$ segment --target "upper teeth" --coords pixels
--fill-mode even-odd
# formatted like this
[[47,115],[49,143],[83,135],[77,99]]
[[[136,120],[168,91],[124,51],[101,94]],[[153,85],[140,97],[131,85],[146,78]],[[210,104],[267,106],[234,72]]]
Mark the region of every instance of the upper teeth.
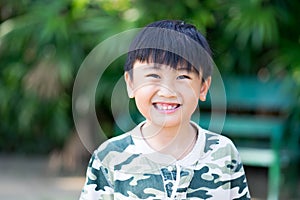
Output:
[[171,110],[176,108],[176,105],[163,105],[157,104],[157,108],[163,110]]

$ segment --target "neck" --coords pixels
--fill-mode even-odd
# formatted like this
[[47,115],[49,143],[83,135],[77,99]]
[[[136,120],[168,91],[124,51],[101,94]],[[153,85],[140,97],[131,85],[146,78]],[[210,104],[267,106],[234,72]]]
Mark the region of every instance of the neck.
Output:
[[149,146],[153,149],[162,153],[170,155],[176,158],[176,159],[180,159],[187,155],[192,149],[197,139],[196,129],[188,122],[179,126],[169,127],[162,127],[147,123],[142,126],[141,129],[142,135]]

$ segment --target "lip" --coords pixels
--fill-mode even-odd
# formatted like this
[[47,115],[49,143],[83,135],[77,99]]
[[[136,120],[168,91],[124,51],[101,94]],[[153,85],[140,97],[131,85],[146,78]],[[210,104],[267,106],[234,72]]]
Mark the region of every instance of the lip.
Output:
[[154,108],[158,111],[158,112],[166,114],[170,114],[175,112],[180,108],[181,104],[177,103],[163,102],[157,102],[153,103]]

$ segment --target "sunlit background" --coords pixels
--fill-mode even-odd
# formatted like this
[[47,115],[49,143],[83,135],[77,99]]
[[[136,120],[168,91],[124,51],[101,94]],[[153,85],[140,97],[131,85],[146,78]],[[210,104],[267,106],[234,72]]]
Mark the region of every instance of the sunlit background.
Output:
[[[241,135],[233,134],[232,139],[239,146],[251,140],[251,149],[261,149],[260,142],[264,141],[265,149],[278,149],[277,154],[265,159],[278,159],[275,164],[280,166],[280,172],[269,173],[270,168],[258,162],[248,162],[247,158],[253,157],[254,150],[244,156],[246,174],[248,178],[250,191],[254,199],[277,199],[269,195],[270,176],[278,176],[280,185],[277,192],[280,199],[296,199],[300,197],[298,192],[300,188],[298,176],[299,161],[300,109],[300,2],[296,0],[191,0],[181,1],[157,0],[0,0],[0,199],[78,199],[84,179],[85,170],[90,155],[81,142],[77,135],[72,116],[72,89],[77,72],[86,56],[95,46],[109,37],[129,29],[141,27],[153,21],[164,19],[180,19],[193,24],[205,35],[211,46],[215,63],[225,80],[229,77],[240,81],[240,87],[245,86],[244,91],[238,93],[239,101],[227,102],[232,104],[230,112],[255,119],[259,117],[276,119],[271,126],[277,126],[276,120],[284,121],[281,132],[280,144],[274,146],[272,132],[263,139],[256,133],[240,137],[252,128],[243,125],[239,129]],[[101,125],[108,137],[120,134],[121,130],[115,124],[111,109],[111,97],[113,89],[123,73],[124,57],[120,57],[106,70],[99,83],[96,98],[96,110]],[[270,108],[271,100],[259,105],[251,105],[244,111],[239,105],[260,86],[254,84],[246,87],[246,82],[251,79],[266,85],[276,79],[277,84],[269,90],[275,93],[286,84],[290,86],[288,91],[273,97],[279,100],[279,104]],[[93,141],[94,148],[100,144]],[[229,81],[229,86],[235,83]],[[135,112],[133,107],[133,119]]]

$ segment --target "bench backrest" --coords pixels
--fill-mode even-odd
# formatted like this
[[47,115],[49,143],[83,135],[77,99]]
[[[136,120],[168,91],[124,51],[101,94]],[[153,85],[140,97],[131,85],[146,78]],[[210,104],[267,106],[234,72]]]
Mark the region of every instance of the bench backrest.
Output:
[[[273,113],[280,113],[288,112],[292,108],[295,103],[295,91],[293,91],[293,86],[292,82],[286,79],[282,80],[276,79],[277,80],[262,81],[255,77],[223,77],[227,103],[227,112],[250,112]],[[200,109],[206,109],[211,107],[211,101],[209,94],[206,102],[200,102]],[[214,109],[222,108],[224,106],[224,102],[216,100],[214,100]],[[221,95],[223,91],[217,91],[223,89],[222,87],[215,87],[212,85],[213,88],[209,89],[216,94],[219,92]]]
[[[270,140],[275,141],[275,146],[281,146],[280,142],[289,145],[297,147],[300,133],[295,129],[286,134],[287,129],[295,123],[291,121],[289,117],[295,107],[297,96],[293,82],[287,79],[281,80],[279,79],[266,81],[262,81],[255,77],[223,77],[224,87],[219,87],[219,85],[212,85],[211,92],[213,97],[218,99],[211,99],[209,94],[206,102],[200,102],[200,116],[199,123],[202,127],[218,133],[224,134],[228,136],[240,145],[246,141],[247,145],[272,145]],[[220,96],[220,101],[217,94],[224,94],[225,87],[226,100],[227,108],[224,104],[224,97]],[[278,141],[282,139],[286,141]],[[213,101],[213,107],[211,104]]]

